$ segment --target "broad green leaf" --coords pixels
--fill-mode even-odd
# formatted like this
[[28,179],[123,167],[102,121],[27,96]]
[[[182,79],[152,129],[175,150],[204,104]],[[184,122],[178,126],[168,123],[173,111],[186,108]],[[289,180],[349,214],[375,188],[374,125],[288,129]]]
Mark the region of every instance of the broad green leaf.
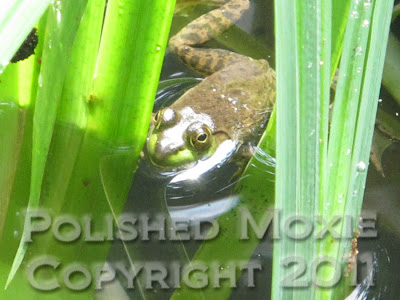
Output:
[[[142,1],[108,1],[106,11],[104,1],[70,1],[55,1],[39,26],[39,48],[34,64],[23,80],[33,83],[24,95],[28,113],[34,109],[33,124],[33,145],[28,142],[32,139],[31,120],[28,116],[23,143],[24,147],[17,167],[15,183],[19,184],[18,189],[13,189],[9,210],[3,213],[7,216],[6,234],[1,242],[3,246],[7,235],[20,226],[19,212],[26,201],[26,190],[30,185],[29,210],[33,211],[39,206],[52,212],[52,218],[67,213],[74,217],[89,213],[93,218],[102,218],[112,210],[117,215],[121,212],[129,190],[139,153],[144,143],[164,53],[175,1],[151,1],[151,14]],[[82,241],[73,245],[65,245],[58,243],[51,234],[40,236],[27,248],[23,236],[8,279],[7,296],[26,295],[26,290],[16,288],[24,279],[26,268],[32,260],[41,255],[53,255],[65,263],[86,259],[83,263],[105,261],[110,244],[94,245]],[[7,85],[9,94],[16,98],[18,85]],[[14,243],[3,258],[6,262],[14,247]],[[94,291],[90,289],[79,296],[86,297]],[[31,170],[30,159],[32,155],[32,172],[31,181],[27,176]],[[16,272],[21,261],[25,261],[20,272]],[[8,272],[7,266],[2,264],[2,273]],[[82,252],[92,253],[82,258]],[[16,273],[15,280],[11,280]]]

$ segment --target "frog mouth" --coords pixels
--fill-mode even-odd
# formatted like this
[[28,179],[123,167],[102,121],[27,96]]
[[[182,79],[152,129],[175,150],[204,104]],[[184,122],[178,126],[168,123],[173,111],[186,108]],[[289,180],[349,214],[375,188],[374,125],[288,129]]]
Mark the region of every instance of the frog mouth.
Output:
[[186,148],[171,150],[175,147],[161,147],[158,141],[157,137],[158,136],[154,134],[149,137],[147,141],[146,153],[148,157],[152,164],[158,167],[163,169],[174,170],[179,170],[188,168],[193,166],[196,164],[196,160],[198,159],[192,151]]
[[[194,157],[190,151],[186,150],[187,151],[182,151],[175,154],[167,155],[157,155],[154,153],[150,153],[148,156],[153,165],[154,165],[165,170],[180,170],[190,168],[196,165],[196,161]],[[181,153],[183,152],[189,152],[187,153]]]

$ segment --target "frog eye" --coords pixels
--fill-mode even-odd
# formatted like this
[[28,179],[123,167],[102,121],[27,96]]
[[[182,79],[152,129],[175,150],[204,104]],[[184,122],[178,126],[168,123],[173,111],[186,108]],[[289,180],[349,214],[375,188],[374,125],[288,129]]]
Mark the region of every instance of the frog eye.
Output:
[[174,123],[176,120],[176,114],[174,110],[170,108],[160,109],[153,117],[153,120],[154,124],[157,129],[162,125],[174,124]]
[[204,143],[206,142],[208,138],[208,134],[206,133],[202,133],[198,135],[196,139],[198,143]]
[[197,126],[194,128],[189,129],[188,136],[189,142],[191,147],[198,151],[204,151],[209,149],[211,145],[212,140],[211,135],[211,131],[207,125],[203,125],[201,126]]
[[156,128],[158,128],[161,122],[162,118],[162,110],[159,110],[153,117],[153,121],[155,125]]

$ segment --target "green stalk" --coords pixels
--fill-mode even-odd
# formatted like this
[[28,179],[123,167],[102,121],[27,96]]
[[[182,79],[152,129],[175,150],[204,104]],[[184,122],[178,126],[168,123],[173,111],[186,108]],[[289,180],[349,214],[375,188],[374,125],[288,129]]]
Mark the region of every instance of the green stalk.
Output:
[[[145,2],[134,0],[127,0],[122,3],[115,1],[109,2],[103,31],[92,94],[92,113],[88,128],[100,137],[122,146],[136,142],[134,146],[139,153],[143,145],[147,134],[148,122],[152,109],[152,99],[156,91],[159,73],[161,68],[169,27],[175,1],[168,1],[162,2],[154,0]],[[145,12],[147,7],[151,7],[151,14]],[[142,34],[131,35],[132,30]],[[115,81],[116,76],[120,79]]]
[[344,37],[346,27],[347,19],[349,12],[351,1],[347,0],[336,0],[332,2],[332,32],[331,30],[332,36],[332,50],[331,54],[332,78],[336,71],[340,58],[342,51],[344,41],[343,37]]
[[[1,241],[1,272],[5,274],[10,271],[5,294],[10,297],[25,297],[37,293],[29,285],[26,279],[26,266],[41,255],[51,255],[59,260],[64,266],[79,261],[83,264],[104,263],[110,245],[108,241],[99,244],[88,243],[83,240],[68,244],[57,242],[50,231],[36,236],[28,251],[22,235],[12,238],[14,230],[21,227],[22,210],[26,207],[27,193],[30,187],[29,206],[31,210],[39,206],[50,212],[53,219],[66,213],[80,220],[85,215],[102,221],[107,214],[119,215],[126,200],[139,153],[145,141],[151,112],[175,1],[154,1],[144,4],[142,0],[108,1],[105,21],[103,22],[104,2],[93,0],[76,2],[66,1],[56,1],[43,20],[46,28],[42,32],[39,25],[39,39],[43,44],[43,51],[38,50],[33,70],[28,73],[33,83],[39,78],[26,93],[34,96],[24,102],[29,113],[36,105],[33,118],[33,146],[30,142],[32,138],[31,120],[28,116],[23,138],[23,149],[16,172],[9,208],[6,212],[5,234]],[[93,292],[92,288],[76,297],[89,297]],[[11,258],[16,252],[16,238],[22,239],[15,258]],[[52,296],[68,295],[68,290],[62,290]],[[45,273],[38,275],[39,280],[53,275]],[[10,240],[10,235],[12,242],[5,247],[6,239]],[[23,260],[24,267],[17,269]],[[10,91],[15,94],[18,86]],[[10,261],[14,266],[9,271]],[[33,175],[29,179],[31,167]],[[149,5],[153,8],[149,14]],[[90,253],[89,257],[81,253]],[[30,160],[32,154],[32,168]]]
[[[0,237],[2,236],[3,228],[7,214],[9,204],[23,137],[24,133],[24,128],[25,112],[19,110],[18,105],[25,107],[30,103],[30,97],[31,81],[24,78],[31,78],[33,57],[18,64],[9,65],[3,74],[4,67],[31,30],[43,11],[47,6],[49,1],[39,1],[35,4],[28,1],[9,1],[3,5],[0,14],[0,38],[2,42],[0,45],[0,61],[5,63],[0,67],[0,113],[3,117],[0,119],[1,129],[0,140],[2,145],[0,153],[0,168],[2,171],[0,174]],[[32,13],[31,8],[32,4],[41,6]],[[23,21],[21,27],[15,25]]]
[[[330,60],[331,32],[330,19],[331,1],[312,1],[275,1],[277,42],[276,46],[277,64],[277,133],[277,157],[276,180],[276,209],[280,211],[280,218],[283,222],[295,216],[312,220],[318,207],[318,200],[324,193],[324,187],[319,184],[326,176],[325,169],[321,167],[321,163],[326,163],[329,93],[329,87],[331,68]],[[306,274],[301,280],[290,281],[285,279],[292,270],[289,266],[311,261],[315,257],[316,247],[311,238],[297,239],[304,229],[293,224],[293,232],[295,239],[288,237],[288,233],[280,224],[281,238],[274,242],[272,294],[272,299],[312,298],[313,290],[310,285],[310,273]]]
[[[69,1],[58,2],[52,5],[48,14],[47,27],[47,44],[48,48],[43,51],[43,60],[41,70],[41,78],[39,78],[39,87],[36,102],[33,124],[32,175],[28,210],[34,210],[38,207],[40,196],[46,160],[49,149],[64,79],[72,46],[81,17],[86,6],[86,0],[81,0],[73,3]],[[7,286],[12,279],[20,265],[27,249],[25,241],[25,235],[23,234],[20,245],[11,269],[9,275],[6,285]]]
[[[335,104],[332,123],[332,137],[329,147],[337,148],[340,136],[342,148],[348,156],[348,151],[343,148],[348,140],[351,153],[351,161],[344,157],[343,152],[339,157],[340,175],[349,178],[347,182],[335,182],[336,186],[335,192],[328,197],[327,202],[332,204],[331,213],[324,214],[331,217],[333,212],[342,210],[344,215],[352,215],[354,220],[358,220],[361,210],[364,191],[373,132],[384,63],[389,31],[393,1],[387,1],[365,1],[361,7],[353,6],[360,13],[360,18],[354,18],[354,14],[350,16],[349,23],[345,38],[345,43],[339,75],[338,88],[343,89],[343,92],[337,93],[335,99]],[[345,282],[344,280],[332,290],[321,293],[334,299],[345,296]],[[350,241],[343,239],[335,256],[338,262],[351,247]],[[355,124],[345,133],[335,133],[338,123],[344,119],[347,124],[351,119]],[[351,103],[358,108],[352,116],[345,111],[340,109],[345,102]],[[337,244],[323,240],[324,245],[328,251],[323,254],[331,255]],[[344,203],[336,199],[343,190],[345,197]],[[360,32],[361,37],[354,34],[353,25],[355,30],[368,31],[366,35]],[[361,17],[366,10],[370,19]],[[347,260],[341,261],[342,267],[346,268]],[[332,180],[336,181],[334,175],[330,175],[330,188]],[[364,60],[360,59],[360,65],[356,56],[364,56]],[[345,231],[342,227],[341,236],[345,237]],[[357,222],[355,222],[353,231],[357,231]],[[364,41],[366,48],[359,49]],[[345,138],[348,133],[351,138]],[[368,10],[372,11],[371,16]]]
[[18,86],[17,73],[18,69],[14,67],[15,68],[10,68],[3,74],[1,83],[0,84],[0,94],[2,99],[0,99],[0,138],[1,142],[0,151],[0,217],[0,238],[1,238],[6,217],[6,213],[9,205],[12,188],[12,183],[15,177],[16,167],[21,145],[21,129],[19,123],[20,113],[19,115],[19,110],[14,100],[18,98]]
[[103,23],[105,0],[95,1],[89,0],[84,14],[81,21],[73,46],[68,70],[64,81],[59,111],[57,117],[57,121],[73,124],[80,128],[85,129],[86,127],[88,115],[88,104],[90,101],[92,84],[97,60],[97,55],[99,47]]
[[[341,41],[332,40],[332,69],[329,65],[330,57],[330,41],[324,37],[330,36],[329,2],[308,1],[295,3],[289,1],[276,1],[277,59],[277,160],[276,207],[281,210],[281,221],[295,215],[306,218],[312,224],[317,216],[328,222],[336,215],[352,215],[356,221],[360,212],[377,103],[390,18],[390,11],[394,1],[352,1],[347,22],[333,21],[333,26],[337,31],[336,24],[347,24],[346,29],[338,83],[335,100],[328,147],[326,148],[328,119],[327,114],[329,78],[328,72],[334,73],[340,50]],[[344,279],[334,286],[336,278],[346,274],[347,259],[343,259],[350,250],[351,238],[347,238],[343,222],[336,228],[341,234],[342,239],[336,240],[329,235],[319,241],[316,235],[311,235],[305,240],[291,240],[283,233],[283,238],[274,244],[274,254],[272,299],[295,299],[299,298],[334,299],[343,298],[346,292]],[[322,62],[315,68],[307,71],[306,62],[318,62],[320,58]],[[288,276],[294,272],[293,266],[305,272],[294,279]],[[293,233],[301,233],[303,228],[296,224]],[[333,9],[334,20],[338,10]],[[316,232],[322,229],[320,225],[315,228]]]

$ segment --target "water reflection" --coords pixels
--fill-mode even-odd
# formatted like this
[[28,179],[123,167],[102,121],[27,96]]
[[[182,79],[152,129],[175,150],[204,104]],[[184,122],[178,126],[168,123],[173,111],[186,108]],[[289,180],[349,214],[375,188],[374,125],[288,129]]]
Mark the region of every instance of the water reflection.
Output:
[[202,204],[197,204],[181,206],[169,206],[169,210],[171,218],[175,221],[180,220],[187,220],[192,223],[218,217],[220,215],[230,210],[236,206],[239,202],[240,198],[238,195],[234,195],[222,199]]

